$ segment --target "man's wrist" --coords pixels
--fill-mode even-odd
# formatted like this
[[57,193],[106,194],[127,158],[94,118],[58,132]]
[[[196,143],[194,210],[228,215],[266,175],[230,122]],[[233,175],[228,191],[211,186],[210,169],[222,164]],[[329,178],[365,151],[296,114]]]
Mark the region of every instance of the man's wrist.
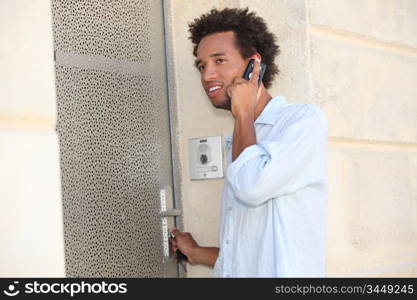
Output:
[[201,250],[202,247],[198,246],[192,248],[190,248],[187,254],[188,261],[192,264],[199,264],[199,257]]
[[254,112],[241,112],[237,114],[235,118],[237,120],[235,121],[244,122],[253,122],[254,120]]

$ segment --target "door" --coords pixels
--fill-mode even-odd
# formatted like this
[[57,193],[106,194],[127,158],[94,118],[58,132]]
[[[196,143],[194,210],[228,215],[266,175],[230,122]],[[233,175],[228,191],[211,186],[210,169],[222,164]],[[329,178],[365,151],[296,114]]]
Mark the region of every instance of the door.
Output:
[[[172,192],[173,180],[164,41],[163,7],[161,1],[147,0],[52,0],[57,101],[58,113],[57,131],[59,136],[63,199],[66,275],[72,277],[178,277],[178,267],[174,259],[168,256],[166,227],[175,225],[172,217],[175,213],[161,214],[161,210],[174,208]],[[170,215],[164,219],[163,215]]]

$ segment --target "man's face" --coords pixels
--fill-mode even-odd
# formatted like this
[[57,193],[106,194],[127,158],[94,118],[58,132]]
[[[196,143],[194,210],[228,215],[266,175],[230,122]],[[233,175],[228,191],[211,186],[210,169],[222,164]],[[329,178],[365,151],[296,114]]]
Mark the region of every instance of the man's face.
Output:
[[205,91],[212,103],[216,108],[231,110],[231,101],[226,92],[226,88],[231,85],[235,77],[242,77],[249,60],[249,58],[244,60],[236,46],[234,32],[228,31],[229,32],[216,33],[206,36],[200,42],[197,49],[197,53],[196,66],[200,72],[202,85]]

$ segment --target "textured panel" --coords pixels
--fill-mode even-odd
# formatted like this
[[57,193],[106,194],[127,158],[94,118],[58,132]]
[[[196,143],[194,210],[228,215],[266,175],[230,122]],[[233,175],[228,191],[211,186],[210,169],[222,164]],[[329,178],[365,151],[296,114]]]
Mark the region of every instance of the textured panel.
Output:
[[[60,140],[63,193],[66,266],[67,276],[82,277],[154,277],[173,276],[172,260],[165,260],[163,254],[159,195],[161,189],[172,185],[172,170],[168,106],[166,93],[165,64],[163,45],[162,9],[158,1],[54,1],[54,32],[57,55],[56,68],[58,112],[57,128]],[[141,65],[145,68],[136,68]]]
[[149,61],[151,54],[151,35],[150,28],[151,24],[149,0],[132,0],[128,1],[124,0],[81,0],[76,1],[62,0],[53,0],[54,18],[55,40],[55,49],[66,52],[76,52],[82,54],[91,54],[104,56],[110,58]]

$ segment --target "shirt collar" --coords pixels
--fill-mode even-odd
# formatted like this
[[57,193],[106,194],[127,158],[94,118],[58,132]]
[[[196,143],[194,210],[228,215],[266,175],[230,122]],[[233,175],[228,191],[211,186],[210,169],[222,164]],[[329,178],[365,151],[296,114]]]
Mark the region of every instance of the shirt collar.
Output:
[[[287,102],[283,96],[276,96],[269,101],[261,113],[255,121],[254,123],[257,124],[263,124],[274,125],[278,117],[279,113],[283,106],[284,106],[288,103]],[[230,149],[232,142],[232,135],[228,135],[224,137],[224,142],[226,147]]]
[[282,96],[276,96],[269,101],[261,113],[255,121],[255,124],[264,124],[273,125],[275,124],[280,111],[282,107],[286,104],[286,99]]

